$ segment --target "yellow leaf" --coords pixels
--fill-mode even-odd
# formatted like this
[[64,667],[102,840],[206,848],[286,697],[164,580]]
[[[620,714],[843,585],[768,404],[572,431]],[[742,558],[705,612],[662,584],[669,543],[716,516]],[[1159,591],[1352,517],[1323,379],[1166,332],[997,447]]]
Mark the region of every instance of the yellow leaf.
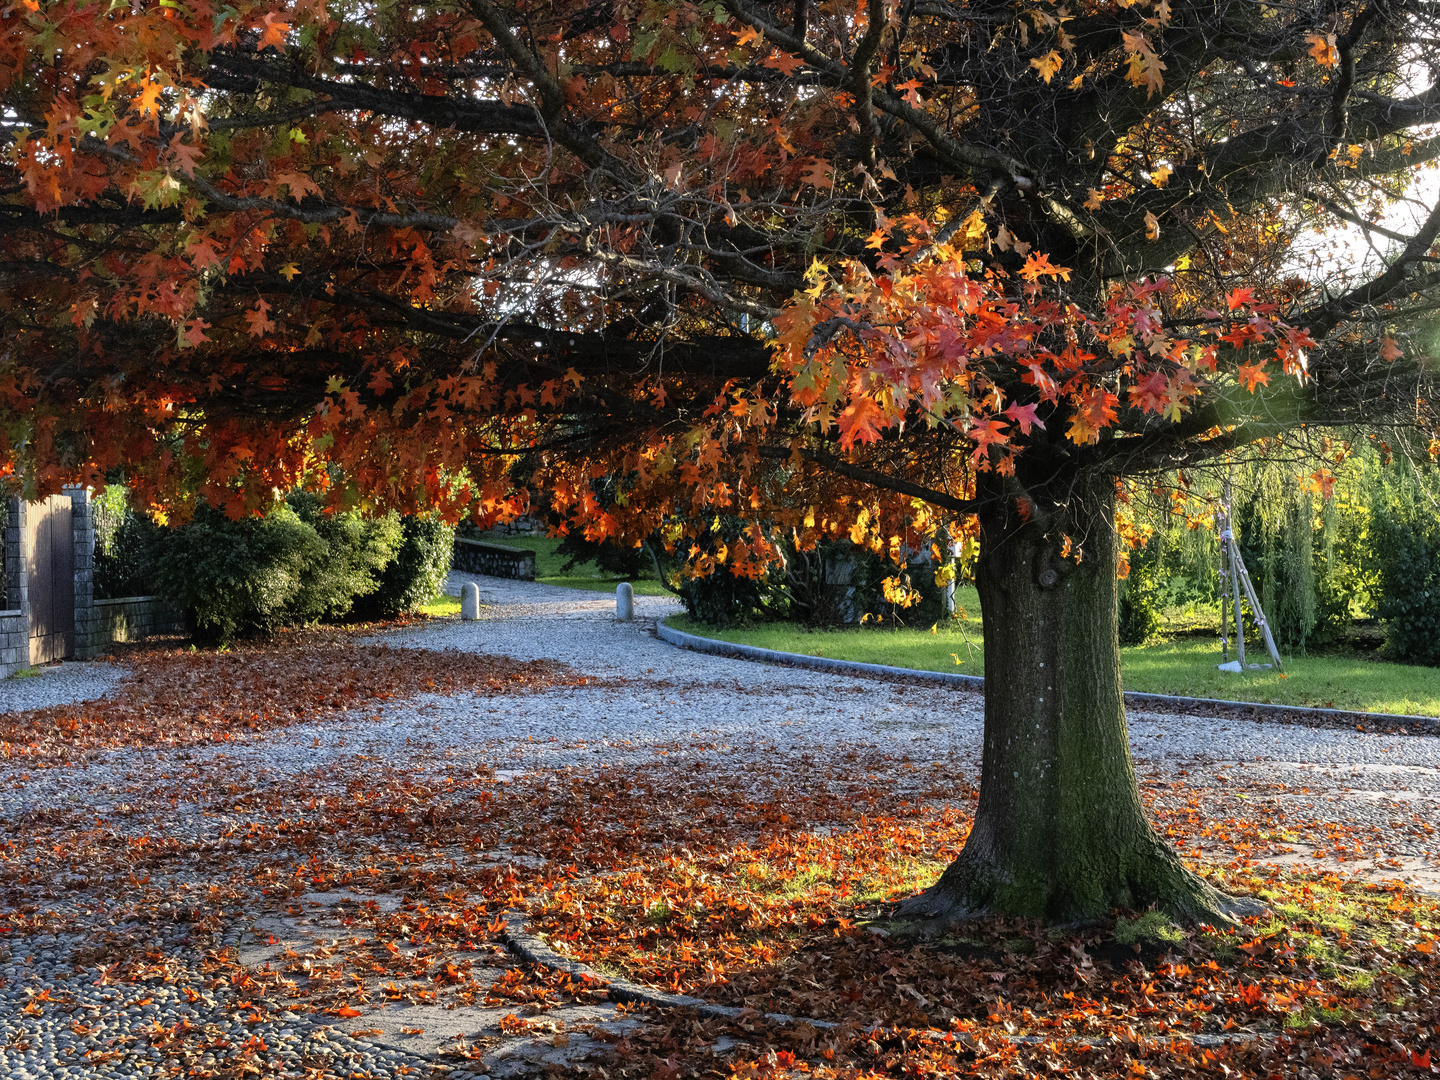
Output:
[[284,265],[279,272],[287,281],[291,281],[296,276],[300,273],[298,267],[292,262]]
[[1154,184],[1161,187],[1166,186],[1170,177],[1173,173],[1171,166],[1167,164],[1162,164],[1152,171],[1151,175],[1151,179]]
[[1124,47],[1129,51],[1127,78],[1133,85],[1147,87],[1147,98],[1163,88],[1163,78],[1160,73],[1166,69],[1166,65],[1161,61],[1144,33],[1140,31],[1125,31],[1123,35]]
[[1057,50],[1052,50],[1043,57],[1030,60],[1030,65],[1036,69],[1043,80],[1048,84],[1063,64],[1063,58]]
[[965,241],[974,241],[983,237],[986,232],[983,214],[977,209],[968,216],[962,226],[960,233]]
[[1105,200],[1101,192],[1093,188],[1088,188],[1088,196],[1083,205],[1085,209],[1092,211],[1098,210]]

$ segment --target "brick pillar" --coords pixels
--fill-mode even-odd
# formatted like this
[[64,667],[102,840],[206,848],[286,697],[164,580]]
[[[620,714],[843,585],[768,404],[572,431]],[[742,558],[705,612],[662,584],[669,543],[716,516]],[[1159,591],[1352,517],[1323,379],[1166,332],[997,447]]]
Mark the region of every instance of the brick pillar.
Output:
[[23,549],[27,504],[20,498],[11,496],[8,500],[8,514],[4,534],[5,586],[4,611],[19,613],[0,617],[0,677],[29,666],[29,609],[26,565]]
[[97,653],[97,614],[94,604],[94,520],[88,490],[82,487],[70,487],[65,489],[71,500],[71,514],[74,569],[74,657],[79,660],[91,659]]

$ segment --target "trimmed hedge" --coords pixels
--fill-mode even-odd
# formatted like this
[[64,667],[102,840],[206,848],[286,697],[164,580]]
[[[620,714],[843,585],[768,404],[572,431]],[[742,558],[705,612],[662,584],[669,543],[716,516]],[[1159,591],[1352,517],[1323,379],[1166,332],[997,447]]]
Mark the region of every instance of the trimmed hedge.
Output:
[[294,608],[304,589],[306,575],[323,564],[330,550],[316,530],[285,505],[263,518],[233,521],[217,510],[202,505],[188,524],[160,532],[148,556],[148,576],[159,596],[184,611],[189,629],[198,641],[223,644],[238,637],[267,635],[294,618]]

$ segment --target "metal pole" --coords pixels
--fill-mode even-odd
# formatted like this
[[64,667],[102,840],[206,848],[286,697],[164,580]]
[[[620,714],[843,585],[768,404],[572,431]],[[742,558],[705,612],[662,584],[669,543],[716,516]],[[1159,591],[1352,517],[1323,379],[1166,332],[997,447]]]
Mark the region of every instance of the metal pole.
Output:
[[1283,667],[1266,619],[1242,560],[1238,567],[1239,572],[1238,576],[1243,577],[1245,590],[1252,608],[1252,613],[1260,629],[1268,651],[1277,669],[1282,671]]
[[[1222,647],[1222,664],[1228,662],[1229,639],[1228,634],[1228,601],[1229,597],[1228,586],[1228,548],[1222,539],[1220,546],[1221,612],[1220,635]],[[1228,520],[1222,509],[1219,513],[1220,530],[1222,535],[1228,528]]]
[[1241,607],[1241,594],[1238,545],[1233,535],[1233,531],[1227,530],[1229,534],[1227,541],[1229,548],[1229,560],[1231,568],[1231,582],[1235,612],[1237,658],[1242,668],[1246,665],[1244,638],[1243,617]]
[[1228,476],[1224,484],[1223,495],[1225,507],[1225,528],[1222,533],[1222,539],[1227,551],[1235,613],[1237,659],[1244,670],[1246,662],[1244,640],[1243,616],[1241,606],[1240,566],[1238,546],[1234,533],[1233,512],[1231,505],[1231,484]]

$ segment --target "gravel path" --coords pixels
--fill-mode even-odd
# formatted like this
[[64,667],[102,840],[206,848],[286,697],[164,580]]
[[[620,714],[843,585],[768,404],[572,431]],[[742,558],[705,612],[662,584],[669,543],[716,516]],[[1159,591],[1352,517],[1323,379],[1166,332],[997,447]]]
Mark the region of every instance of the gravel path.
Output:
[[65,661],[29,670],[35,673],[0,679],[0,713],[19,712],[99,698],[107,694],[122,681],[126,673],[123,665],[102,661]]
[[[252,972],[310,936],[349,933],[344,896],[279,892],[315,909],[313,920],[263,905],[259,885],[267,845],[283,845],[283,836],[259,828],[267,816],[295,822],[370,790],[425,792],[431,808],[474,797],[470,776],[501,784],[593,776],[604,768],[691,770],[700,785],[809,768],[860,748],[865,761],[828,774],[836,791],[868,781],[933,793],[937,776],[970,786],[978,780],[982,698],[974,692],[833,675],[681,651],[653,637],[653,622],[680,609],[670,597],[636,597],[637,622],[615,623],[613,597],[477,576],[483,604],[479,621],[436,620],[386,633],[375,640],[412,648],[462,650],[568,663],[594,680],[537,694],[421,696],[368,708],[345,719],[299,725],[218,746],[108,752],[77,768],[30,769],[0,759],[0,868],[23,836],[34,872],[8,874],[0,912],[0,1040],[0,1080],[166,1075],[174,1065],[202,1070],[246,1055],[281,1076],[328,1068],[330,1075],[430,1075],[443,1036],[485,1031],[490,1049],[472,1068],[499,1077],[555,1063],[558,1043],[501,1034],[497,1009],[447,1010],[417,1006],[348,1019],[248,1005],[243,979],[215,960],[217,946],[232,945]],[[1136,711],[1129,720],[1137,771],[1154,814],[1179,829],[1185,851],[1369,872],[1440,888],[1440,739]],[[112,693],[125,671],[120,664],[67,664],[26,680],[0,682],[0,712]],[[111,982],[116,959],[140,956],[156,971],[150,982]],[[104,882],[67,863],[91,850],[110,854]],[[212,929],[173,920],[174,907],[222,911]],[[620,1019],[595,1006],[570,1022],[612,1024]],[[234,866],[252,867],[254,880],[234,877]],[[488,857],[505,866],[504,844]],[[452,592],[470,576],[451,575]]]

